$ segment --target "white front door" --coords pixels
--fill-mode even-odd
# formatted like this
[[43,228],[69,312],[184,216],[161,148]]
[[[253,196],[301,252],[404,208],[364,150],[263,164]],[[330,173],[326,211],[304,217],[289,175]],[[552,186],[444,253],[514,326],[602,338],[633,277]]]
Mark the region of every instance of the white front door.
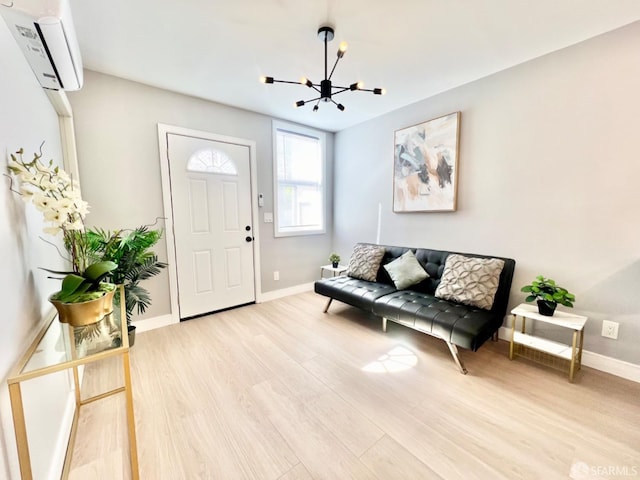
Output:
[[250,168],[250,152],[248,146],[185,135],[169,133],[167,137],[171,195],[175,244],[179,307],[181,319],[255,301],[254,276],[254,251],[252,219]]

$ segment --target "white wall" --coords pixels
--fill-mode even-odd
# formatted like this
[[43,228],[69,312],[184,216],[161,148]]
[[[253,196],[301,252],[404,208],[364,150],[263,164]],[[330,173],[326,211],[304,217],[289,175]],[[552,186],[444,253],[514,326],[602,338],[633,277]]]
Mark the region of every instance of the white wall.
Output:
[[[43,236],[41,215],[31,206],[26,206],[16,193],[11,192],[8,178],[2,176],[0,180],[0,255],[2,259],[0,271],[0,298],[3,307],[0,331],[0,478],[19,478],[15,440],[6,380],[10,370],[34,337],[41,318],[51,307],[47,300],[48,295],[56,290],[59,284],[46,278],[46,274],[37,267],[61,268],[64,264],[53,248],[38,237]],[[14,41],[4,22],[0,20],[0,154],[0,172],[5,173],[9,154],[24,146],[26,159],[30,160],[42,141],[46,142],[44,148],[45,159],[53,158],[61,163],[62,158],[57,115]],[[56,459],[54,450],[69,393],[67,376],[63,373],[27,382],[23,391],[28,429],[34,440],[30,445],[35,478],[45,478]]]
[[[68,93],[74,112],[81,182],[85,199],[92,205],[90,224],[110,229],[129,228],[153,222],[156,217],[164,217],[157,133],[157,124],[161,123],[256,141],[256,152],[258,168],[258,191],[264,194],[265,206],[260,209],[260,246],[262,291],[267,292],[311,282],[318,277],[319,265],[326,264],[331,247],[331,229],[324,235],[274,238],[272,224],[263,223],[263,212],[273,212],[272,119],[263,115],[179,94],[87,70],[83,90]],[[153,317],[170,313],[168,274],[166,270],[146,284],[152,295],[153,304],[143,318]],[[333,134],[328,134],[329,178],[332,178]],[[167,259],[165,242],[156,249],[161,259]],[[280,281],[273,281],[273,274],[276,270],[280,272]],[[328,194],[332,195],[330,184]]]
[[[640,176],[640,144],[638,140],[640,101],[640,65],[638,53],[640,22],[425,100],[336,134],[335,145],[334,248],[347,257],[356,241],[375,242],[378,202],[383,206],[381,243],[499,255],[514,258],[517,262],[511,297],[512,307],[525,299],[519,288],[539,273],[554,279],[577,295],[575,312],[590,316],[585,333],[585,349],[640,365],[640,243],[638,180]],[[456,111],[461,111],[458,212],[398,214],[392,212],[393,131]],[[620,322],[620,338],[616,342],[599,336],[602,318]]]

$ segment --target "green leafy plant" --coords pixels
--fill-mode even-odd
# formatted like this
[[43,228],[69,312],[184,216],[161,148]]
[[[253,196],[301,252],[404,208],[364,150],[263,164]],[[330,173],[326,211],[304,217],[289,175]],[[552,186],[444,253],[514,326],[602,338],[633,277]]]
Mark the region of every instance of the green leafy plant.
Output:
[[520,291],[529,293],[525,300],[527,302],[532,302],[535,300],[541,300],[547,303],[550,307],[556,304],[560,304],[564,306],[572,308],[575,301],[575,296],[563,288],[556,284],[554,280],[546,278],[539,274],[531,284],[522,287]]
[[[151,304],[151,297],[149,292],[139,283],[158,274],[167,264],[159,261],[157,255],[149,249],[159,241],[162,235],[162,230],[153,230],[146,226],[141,226],[133,230],[119,230],[111,231],[99,229],[86,229],[88,255],[94,260],[111,261],[118,266],[107,274],[107,279],[114,284],[124,284],[126,303],[127,324],[130,325],[134,309],[141,315]],[[121,301],[117,292],[113,302],[119,307]]]
[[334,252],[335,253],[331,253],[328,259],[331,263],[339,263],[341,259],[340,255]]
[[98,299],[106,293],[115,289],[115,285],[103,281],[111,272],[117,268],[117,264],[111,261],[101,261],[89,265],[82,273],[53,271],[46,269],[45,270],[54,274],[67,274],[62,279],[61,290],[52,295],[50,299],[66,303],[78,303]]

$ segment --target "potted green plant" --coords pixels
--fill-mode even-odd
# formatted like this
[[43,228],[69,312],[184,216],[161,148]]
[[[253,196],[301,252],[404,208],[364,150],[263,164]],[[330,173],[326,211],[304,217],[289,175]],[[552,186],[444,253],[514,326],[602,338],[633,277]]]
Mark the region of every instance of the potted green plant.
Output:
[[563,288],[556,284],[554,280],[546,278],[539,274],[531,284],[523,286],[520,291],[529,293],[525,300],[527,302],[537,301],[539,314],[552,317],[558,304],[572,308],[575,301],[575,296]]
[[338,254],[334,252],[335,253],[331,253],[328,259],[332,264],[333,269],[334,268],[338,268],[341,258]]
[[67,274],[62,280],[61,290],[51,295],[49,299],[58,312],[60,321],[75,326],[84,326],[98,322],[106,315],[113,311],[113,300],[116,284],[102,281],[118,266],[112,261],[102,261],[89,265],[82,273],[70,272],[62,272],[45,269],[46,271],[56,274]]
[[[93,260],[110,261],[116,264],[116,268],[109,272],[106,279],[115,284],[124,284],[126,317],[131,347],[135,341],[135,327],[131,323],[134,310],[139,314],[143,314],[151,304],[151,297],[149,292],[139,283],[158,274],[167,264],[158,260],[157,255],[149,249],[158,242],[162,235],[162,230],[151,229],[147,226],[141,226],[133,230],[123,230],[107,231],[100,229],[88,229],[86,233],[88,254]],[[118,307],[120,303],[119,296],[116,292],[114,302]]]

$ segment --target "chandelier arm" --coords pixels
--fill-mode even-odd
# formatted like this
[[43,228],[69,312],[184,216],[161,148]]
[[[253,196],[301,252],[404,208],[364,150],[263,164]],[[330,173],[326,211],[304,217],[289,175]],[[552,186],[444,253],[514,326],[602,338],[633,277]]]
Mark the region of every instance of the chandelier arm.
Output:
[[273,82],[274,83],[279,83],[292,84],[301,85],[299,81],[292,81],[278,80],[274,79]]
[[341,57],[338,57],[335,62],[330,74],[328,78],[326,79],[330,80],[334,72]]
[[308,103],[318,100],[316,101],[320,101],[322,97],[317,97],[309,100],[304,100],[305,104]]
[[332,96],[339,95],[337,94],[343,93],[350,90],[349,88],[344,88],[340,87],[338,88],[342,88],[341,90],[336,92],[332,92]]

